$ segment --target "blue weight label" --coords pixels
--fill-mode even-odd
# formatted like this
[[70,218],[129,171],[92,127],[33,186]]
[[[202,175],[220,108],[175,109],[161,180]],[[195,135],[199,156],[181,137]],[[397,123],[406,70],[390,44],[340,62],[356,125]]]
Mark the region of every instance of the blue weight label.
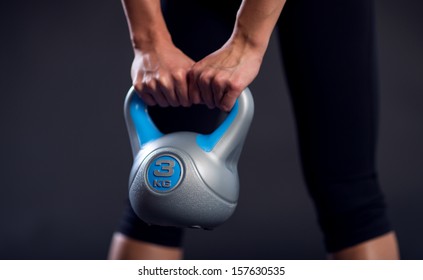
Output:
[[149,164],[147,171],[147,181],[150,187],[155,190],[159,192],[167,192],[172,190],[179,185],[182,177],[182,166],[179,160],[175,157],[171,155],[160,155],[152,160]]

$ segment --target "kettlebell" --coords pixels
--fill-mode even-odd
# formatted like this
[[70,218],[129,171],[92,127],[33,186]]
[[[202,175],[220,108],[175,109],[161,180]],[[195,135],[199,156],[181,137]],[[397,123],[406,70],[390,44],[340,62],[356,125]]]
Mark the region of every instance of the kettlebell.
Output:
[[160,132],[148,114],[148,108],[138,96],[132,86],[127,95],[124,104],[124,114],[134,159],[129,178],[129,199],[134,212],[144,221],[149,224],[155,225],[212,229],[226,221],[233,213],[236,207],[239,194],[239,181],[237,167],[238,160],[253,116],[254,104],[252,96],[248,88],[243,91],[234,106],[225,119],[211,134],[206,135],[193,132],[182,131],[166,134]]

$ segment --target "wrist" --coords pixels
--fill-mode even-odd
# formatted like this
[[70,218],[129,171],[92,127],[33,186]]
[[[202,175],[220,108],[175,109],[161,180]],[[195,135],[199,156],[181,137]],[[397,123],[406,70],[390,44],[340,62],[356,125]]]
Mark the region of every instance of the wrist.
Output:
[[253,55],[262,59],[265,53],[267,48],[268,42],[259,41],[245,33],[238,31],[234,31],[234,32],[229,40],[225,45],[229,45],[232,49],[237,50],[238,53],[248,53],[253,54]]
[[241,26],[236,26],[230,40],[231,43],[242,48],[250,50],[254,52],[263,56],[266,51],[269,41],[269,39],[262,35],[256,34],[250,31],[246,31],[245,28],[239,27]]
[[166,31],[159,31],[152,29],[147,30],[143,30],[142,32],[135,32],[131,34],[131,40],[134,50],[144,50],[155,49],[160,46],[164,45],[173,44],[170,34]]

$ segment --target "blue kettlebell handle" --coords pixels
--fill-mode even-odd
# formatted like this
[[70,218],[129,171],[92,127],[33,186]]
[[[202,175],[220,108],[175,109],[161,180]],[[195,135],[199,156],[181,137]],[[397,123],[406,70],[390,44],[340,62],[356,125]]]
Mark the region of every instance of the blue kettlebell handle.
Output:
[[148,113],[148,108],[146,105],[138,95],[133,87],[131,87],[126,97],[124,105],[124,109],[125,119],[127,126],[130,139],[131,146],[134,158],[143,145],[147,144],[149,142],[159,138],[163,136],[163,135],[156,126],[151,118]]
[[[148,109],[146,105],[138,95],[133,87],[131,87],[126,97],[124,105],[124,112],[130,138],[131,146],[134,158],[142,147],[142,146],[163,136],[163,135],[156,126],[148,113]],[[208,135],[198,134],[197,137],[197,145],[206,152],[210,152],[219,146],[219,142],[228,132],[228,130],[233,130],[235,131],[231,134],[238,133],[234,124],[234,121],[240,123],[235,119],[242,118],[247,118],[251,121],[254,106],[250,92],[247,87],[243,92],[226,118],[222,123],[215,131]],[[229,152],[228,150],[235,148],[230,145],[222,145],[221,152],[223,154]],[[245,129],[241,127],[239,130],[243,131]],[[237,125],[242,127],[242,124]]]

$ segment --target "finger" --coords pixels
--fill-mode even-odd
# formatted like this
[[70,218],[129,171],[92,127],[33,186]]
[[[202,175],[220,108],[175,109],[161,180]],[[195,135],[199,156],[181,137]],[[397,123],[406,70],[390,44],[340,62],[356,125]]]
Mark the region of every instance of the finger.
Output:
[[237,99],[240,94],[240,92],[232,89],[230,90],[225,92],[222,99],[221,99],[219,108],[220,108],[224,111],[228,112],[231,110],[235,103]]
[[158,83],[158,87],[169,105],[173,107],[175,107],[179,106],[179,103],[176,96],[172,83],[170,82],[166,79],[160,79]]
[[215,107],[212,90],[211,85],[211,80],[212,78],[209,73],[203,72],[199,77],[197,80],[197,83],[200,90],[200,94],[201,98],[205,104],[210,109],[216,108]]
[[200,104],[202,100],[201,101],[200,91],[197,84],[196,79],[196,73],[193,69],[189,72],[188,77],[188,95],[189,99],[192,104]]
[[189,98],[188,93],[187,76],[182,74],[179,76],[174,77],[175,93],[180,105],[187,107],[191,106],[192,104]]
[[144,82],[144,86],[146,93],[147,93],[151,96],[160,107],[168,107],[169,105],[166,99],[160,89],[160,88],[157,83],[156,80],[152,79],[145,83]]
[[145,92],[143,92],[139,94],[140,97],[144,102],[147,106],[153,106],[157,105],[157,103],[151,95]]
[[154,106],[158,104],[156,102],[149,93],[142,87],[141,83],[138,83],[133,85],[135,90],[137,94],[147,106]]
[[224,77],[221,75],[216,75],[213,80],[212,83],[212,87],[214,102],[217,107],[222,110],[222,109],[220,106],[225,90],[227,84]]
[[191,100],[189,98],[188,93],[187,86],[185,83],[185,89],[183,89],[183,86],[176,86],[175,88],[175,92],[181,106],[186,107],[190,107],[192,104]]
[[154,99],[160,107],[168,107],[169,105],[169,104],[166,99],[164,95],[158,87],[155,91],[150,91],[149,93]]

